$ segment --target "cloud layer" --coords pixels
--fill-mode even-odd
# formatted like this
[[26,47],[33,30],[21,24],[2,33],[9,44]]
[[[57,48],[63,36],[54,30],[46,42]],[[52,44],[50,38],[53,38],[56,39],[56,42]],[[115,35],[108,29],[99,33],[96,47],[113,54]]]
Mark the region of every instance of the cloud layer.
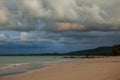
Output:
[[[107,31],[120,30],[120,16],[119,18],[120,11],[119,9],[120,5],[120,1],[118,0],[18,0],[20,1],[12,0],[0,0],[0,17],[1,15],[0,22],[0,30],[9,30],[26,31],[36,30],[36,27],[41,26],[40,21],[44,24],[47,24],[41,29],[45,29],[48,28],[47,30],[57,30],[64,31],[68,30],[91,31]],[[50,27],[50,29],[49,28]]]
[[82,47],[87,48],[95,47],[96,46],[111,45],[115,44],[120,43],[120,37],[119,39],[120,31],[120,0],[0,0],[0,43],[3,41],[24,41],[22,42],[29,41],[37,41],[41,43],[48,43],[44,45],[46,46],[50,46],[51,44],[62,48],[64,44],[64,48],[66,48],[66,49],[71,46],[70,50],[75,49],[81,49]]

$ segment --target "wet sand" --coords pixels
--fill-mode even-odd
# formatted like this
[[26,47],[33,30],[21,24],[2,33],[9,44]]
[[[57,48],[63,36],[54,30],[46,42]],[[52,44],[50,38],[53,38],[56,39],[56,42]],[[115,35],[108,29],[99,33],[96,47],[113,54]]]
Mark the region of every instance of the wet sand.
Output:
[[11,64],[11,67],[0,69],[0,77],[2,77],[14,75],[24,73],[32,70],[39,69],[45,67],[45,66],[39,63],[25,63],[23,64]]
[[120,80],[120,57],[110,57],[106,58],[97,58],[87,59],[71,61],[56,63],[58,62],[50,63],[44,63],[44,64],[46,67],[39,69],[31,70],[27,72],[19,74],[13,75],[8,76],[0,77],[0,80]]

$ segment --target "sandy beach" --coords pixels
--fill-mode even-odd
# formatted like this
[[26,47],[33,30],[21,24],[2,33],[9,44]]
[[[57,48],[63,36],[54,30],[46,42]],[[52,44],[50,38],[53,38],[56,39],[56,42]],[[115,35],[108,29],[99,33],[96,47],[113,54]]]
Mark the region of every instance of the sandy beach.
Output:
[[57,63],[59,62],[49,63],[44,63],[44,64],[46,67],[39,69],[32,70],[24,73],[13,75],[2,77],[0,77],[0,80],[120,80],[120,57],[109,57],[105,58],[98,58],[86,59],[80,60],[68,61]]

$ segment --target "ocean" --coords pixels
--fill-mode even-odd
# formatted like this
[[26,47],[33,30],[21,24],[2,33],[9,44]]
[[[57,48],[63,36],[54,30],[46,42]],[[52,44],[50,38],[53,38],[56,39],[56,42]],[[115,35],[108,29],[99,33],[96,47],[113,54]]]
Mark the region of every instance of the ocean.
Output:
[[62,56],[0,56],[0,69],[9,67],[13,65],[18,65],[28,63],[37,63],[50,62],[62,61],[73,60],[69,58],[62,58]]

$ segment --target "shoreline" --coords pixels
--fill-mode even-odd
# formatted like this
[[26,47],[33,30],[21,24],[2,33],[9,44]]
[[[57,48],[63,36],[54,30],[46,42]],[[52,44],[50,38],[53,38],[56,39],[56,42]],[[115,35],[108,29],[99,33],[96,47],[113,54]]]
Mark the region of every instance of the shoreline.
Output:
[[44,64],[38,63],[23,63],[21,64],[11,64],[10,67],[5,68],[1,69],[0,70],[0,77],[3,77],[15,75],[27,72],[32,70],[39,69],[40,69],[46,66],[42,65]]
[[79,60],[66,61],[62,62],[44,63],[42,63],[45,67],[37,69],[34,69],[24,73],[20,74],[12,75],[10,76],[0,77],[0,80],[119,80],[120,78],[120,68],[119,70],[120,64],[120,57],[110,57],[106,58],[95,58]]
[[61,61],[57,61],[43,62],[37,62],[27,63],[23,63],[9,64],[3,64],[9,66],[7,67],[0,68],[0,77],[4,77],[9,76],[20,74],[31,71],[37,69],[41,69],[49,66],[44,65],[46,64],[59,63],[72,61],[74,60],[59,60]]

